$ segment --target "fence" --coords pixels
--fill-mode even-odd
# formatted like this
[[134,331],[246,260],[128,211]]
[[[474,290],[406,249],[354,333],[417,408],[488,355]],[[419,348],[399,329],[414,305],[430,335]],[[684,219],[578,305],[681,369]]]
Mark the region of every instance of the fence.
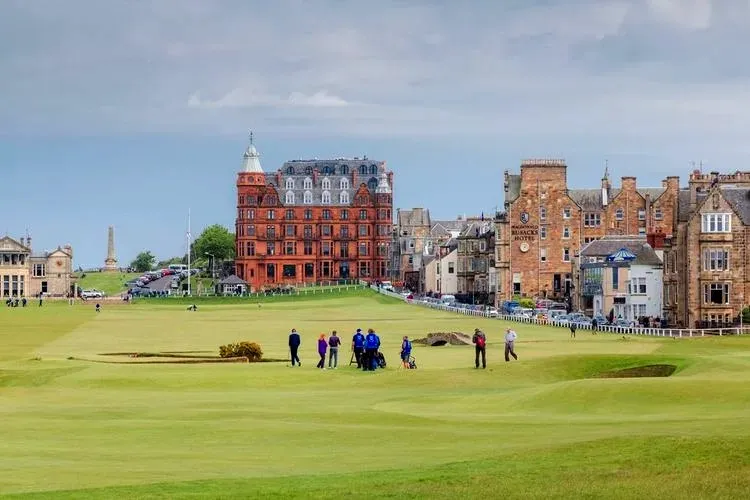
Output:
[[[271,291],[265,292],[245,293],[238,295],[230,293],[223,295],[217,295],[211,290],[207,290],[202,293],[192,293],[191,297],[234,297],[251,299],[263,297],[289,295],[299,296],[342,293],[341,292],[366,288],[367,287],[355,282],[347,285],[339,285],[334,283],[327,287],[319,286],[303,288],[294,288],[287,291]],[[181,292],[175,292],[163,295],[135,297],[135,299],[144,298],[151,300],[161,299],[168,300],[171,298],[181,298],[185,297]]]
[[[596,331],[600,332],[627,335],[637,335],[678,338],[684,338],[750,334],[750,326],[722,328],[690,329],[663,328],[629,327],[606,325],[597,325]],[[570,323],[515,315],[493,314],[487,311],[462,308],[441,304],[410,300],[403,295],[370,285],[371,288],[381,294],[402,300],[406,303],[459,314],[496,319],[506,321],[566,328],[570,328]],[[594,330],[593,325],[589,323],[574,323],[577,330]]]

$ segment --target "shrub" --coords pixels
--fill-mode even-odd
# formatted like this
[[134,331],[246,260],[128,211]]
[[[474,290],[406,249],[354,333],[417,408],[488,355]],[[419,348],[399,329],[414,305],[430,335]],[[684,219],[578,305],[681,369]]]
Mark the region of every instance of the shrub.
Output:
[[744,324],[746,324],[750,325],[750,306],[745,308],[744,308],[742,312],[742,320]]
[[258,343],[252,342],[243,341],[220,346],[219,351],[220,357],[224,358],[241,357],[246,357],[249,362],[260,362],[263,354],[261,347]]
[[534,299],[528,298],[522,298],[518,301],[521,308],[529,308],[533,309],[536,307],[536,303]]

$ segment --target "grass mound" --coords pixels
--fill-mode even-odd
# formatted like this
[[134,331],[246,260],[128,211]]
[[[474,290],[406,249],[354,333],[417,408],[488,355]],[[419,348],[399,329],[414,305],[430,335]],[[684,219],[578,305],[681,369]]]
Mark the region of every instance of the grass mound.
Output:
[[600,373],[597,377],[604,378],[628,378],[651,377],[669,377],[676,371],[677,366],[670,364],[651,364],[653,365],[648,365],[622,369]]

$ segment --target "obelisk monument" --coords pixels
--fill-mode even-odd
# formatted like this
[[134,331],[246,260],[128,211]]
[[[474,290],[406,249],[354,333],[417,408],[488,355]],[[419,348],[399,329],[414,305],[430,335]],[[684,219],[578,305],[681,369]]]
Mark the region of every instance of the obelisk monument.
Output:
[[103,268],[103,272],[118,272],[114,240],[114,227],[109,225],[108,232],[108,246],[107,257],[105,260],[105,267]]

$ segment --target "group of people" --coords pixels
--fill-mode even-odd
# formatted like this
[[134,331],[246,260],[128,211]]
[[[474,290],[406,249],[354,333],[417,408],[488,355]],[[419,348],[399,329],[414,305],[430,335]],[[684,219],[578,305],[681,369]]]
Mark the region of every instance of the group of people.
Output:
[[[380,351],[381,339],[371,327],[365,334],[358,328],[352,338],[351,347],[358,368],[367,371],[372,371],[385,366],[385,359]],[[339,350],[342,344],[342,340],[334,329],[328,337],[324,334],[320,334],[317,343],[317,350],[320,358],[316,366],[320,369],[326,369],[326,357],[328,353],[328,369],[338,369]],[[301,343],[301,337],[295,328],[290,331],[288,343],[291,359],[291,366],[301,366],[299,355],[299,350]],[[414,365],[410,362],[411,358],[412,346],[408,336],[403,336],[400,355],[402,364],[406,368],[410,368]]]
[[[479,329],[477,327],[472,338],[472,342],[475,346],[475,368],[479,369],[481,357],[481,364],[483,369],[486,369],[486,334]],[[505,361],[509,363],[511,356],[514,360],[518,360],[514,346],[517,335],[513,329],[507,328],[504,340],[505,347],[504,352]]]

